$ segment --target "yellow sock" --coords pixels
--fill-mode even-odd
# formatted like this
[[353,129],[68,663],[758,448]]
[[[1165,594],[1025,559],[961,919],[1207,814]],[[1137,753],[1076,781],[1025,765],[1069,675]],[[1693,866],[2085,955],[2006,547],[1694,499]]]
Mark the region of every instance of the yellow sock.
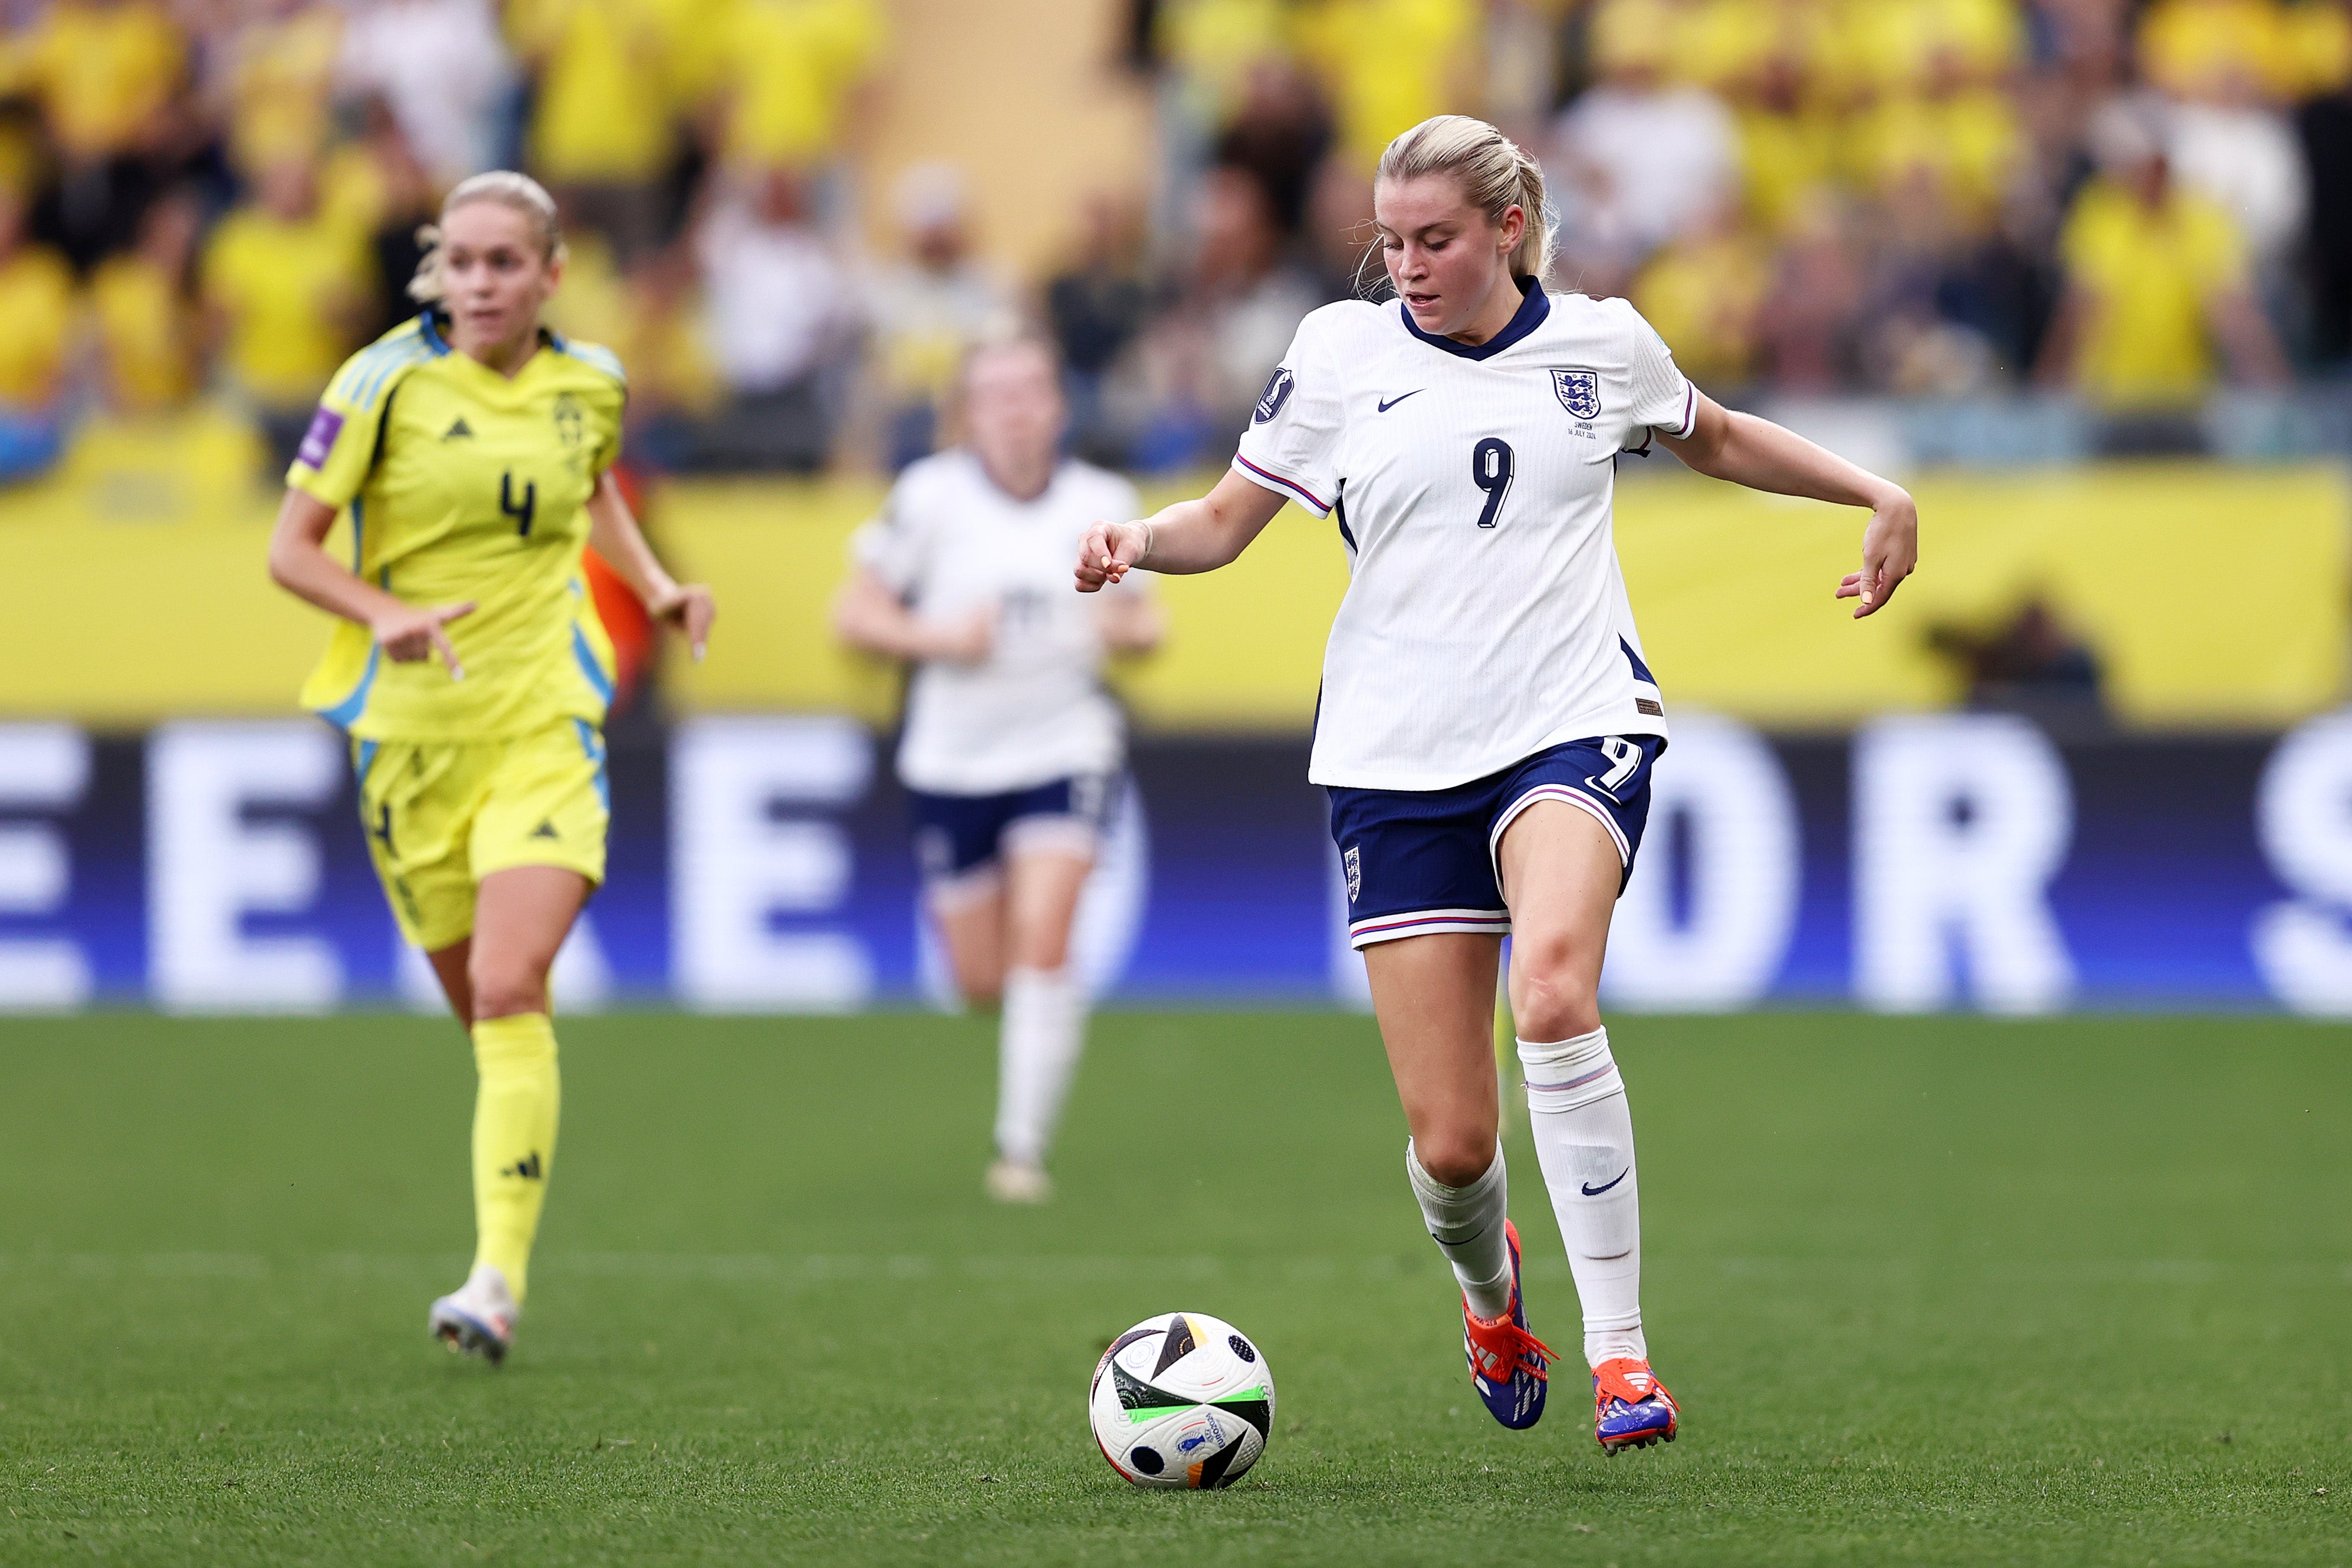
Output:
[[525,1297],[529,1260],[554,1156],[559,1118],[560,1085],[555,1036],[546,1013],[530,1013],[478,1021],[471,1031],[479,1079],[472,1145],[478,1231],[477,1260],[501,1270],[519,1304]]

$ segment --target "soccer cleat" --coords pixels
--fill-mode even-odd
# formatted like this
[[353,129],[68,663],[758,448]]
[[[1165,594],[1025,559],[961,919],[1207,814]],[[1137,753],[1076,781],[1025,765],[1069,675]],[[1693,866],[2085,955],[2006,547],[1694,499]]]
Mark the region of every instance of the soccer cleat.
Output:
[[1519,1289],[1520,1250],[1516,1227],[1507,1219],[1505,1228],[1513,1281],[1507,1313],[1492,1321],[1477,1318],[1464,1299],[1465,1354],[1475,1387],[1492,1416],[1507,1429],[1521,1430],[1532,1427],[1542,1416],[1548,1387],[1548,1365],[1554,1354],[1528,1329]]
[[1626,1448],[1645,1448],[1661,1440],[1674,1442],[1678,1429],[1678,1405],[1652,1371],[1648,1361],[1622,1356],[1602,1362],[1592,1373],[1596,1405],[1596,1437],[1604,1452],[1612,1457]]
[[1051,1200],[1055,1190],[1053,1182],[1042,1166],[1033,1163],[1000,1158],[991,1166],[986,1177],[986,1188],[992,1197],[1003,1204],[1042,1205]]
[[460,1290],[434,1301],[428,1314],[428,1331],[446,1343],[451,1352],[480,1355],[497,1367],[513,1343],[514,1326],[520,1312],[501,1270],[491,1265],[478,1262]]

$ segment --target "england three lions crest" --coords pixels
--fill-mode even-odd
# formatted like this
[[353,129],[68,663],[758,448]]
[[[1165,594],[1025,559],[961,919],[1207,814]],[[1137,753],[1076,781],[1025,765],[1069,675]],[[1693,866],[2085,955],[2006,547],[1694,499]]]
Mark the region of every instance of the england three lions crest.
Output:
[[1599,373],[1591,370],[1570,368],[1553,368],[1550,372],[1555,391],[1562,404],[1572,416],[1580,421],[1590,421],[1598,417],[1601,409]]

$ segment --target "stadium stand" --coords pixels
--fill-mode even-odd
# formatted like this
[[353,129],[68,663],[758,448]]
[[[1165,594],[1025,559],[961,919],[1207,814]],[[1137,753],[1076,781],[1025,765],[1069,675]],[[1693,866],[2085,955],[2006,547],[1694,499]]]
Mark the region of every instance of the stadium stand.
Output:
[[[1065,345],[1087,454],[1144,470],[1177,472],[1214,457],[1300,313],[1364,287],[1370,163],[1389,135],[1439,109],[1488,113],[1544,153],[1562,210],[1562,285],[1633,298],[1719,396],[1780,408],[1860,398],[1916,459],[2018,463],[2145,452],[2274,457],[2326,450],[2351,423],[2341,386],[2351,354],[2352,11],[2338,0],[1150,0],[1015,8],[987,27],[858,0],[11,0],[0,57],[0,292],[15,330],[0,367],[0,476],[42,472],[90,421],[214,402],[253,423],[278,455],[337,358],[400,315],[418,225],[450,182],[481,166],[520,163],[560,193],[575,241],[565,326],[616,346],[636,371],[635,450],[656,468],[887,472],[937,440],[942,371],[968,340],[1019,315],[1045,321]],[[974,131],[963,163],[940,164],[915,130],[948,108]]]

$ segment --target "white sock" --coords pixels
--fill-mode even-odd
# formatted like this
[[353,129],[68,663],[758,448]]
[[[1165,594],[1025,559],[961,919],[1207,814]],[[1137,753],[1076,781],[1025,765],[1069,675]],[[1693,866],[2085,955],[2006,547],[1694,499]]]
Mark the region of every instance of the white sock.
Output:
[[1590,1365],[1622,1356],[1647,1360],[1639,1301],[1641,1253],[1637,1177],[1630,1113],[1622,1080],[1602,1029],[1559,1043],[1517,1042],[1526,1072],[1531,1131],[1566,1248],[1584,1317],[1584,1352]]
[[1507,1217],[1507,1174],[1499,1143],[1489,1168],[1471,1185],[1456,1188],[1438,1182],[1422,1166],[1409,1139],[1407,1154],[1407,1174],[1430,1233],[1450,1262],[1473,1312],[1483,1319],[1497,1319],[1508,1312],[1511,1284],[1506,1223]]
[[1072,1081],[1083,1044],[1087,1004],[1081,987],[1067,968],[1053,971],[1015,967],[1006,974],[1001,1018],[999,1106],[994,1135],[999,1153],[1006,1159],[1027,1164],[1042,1164]]

